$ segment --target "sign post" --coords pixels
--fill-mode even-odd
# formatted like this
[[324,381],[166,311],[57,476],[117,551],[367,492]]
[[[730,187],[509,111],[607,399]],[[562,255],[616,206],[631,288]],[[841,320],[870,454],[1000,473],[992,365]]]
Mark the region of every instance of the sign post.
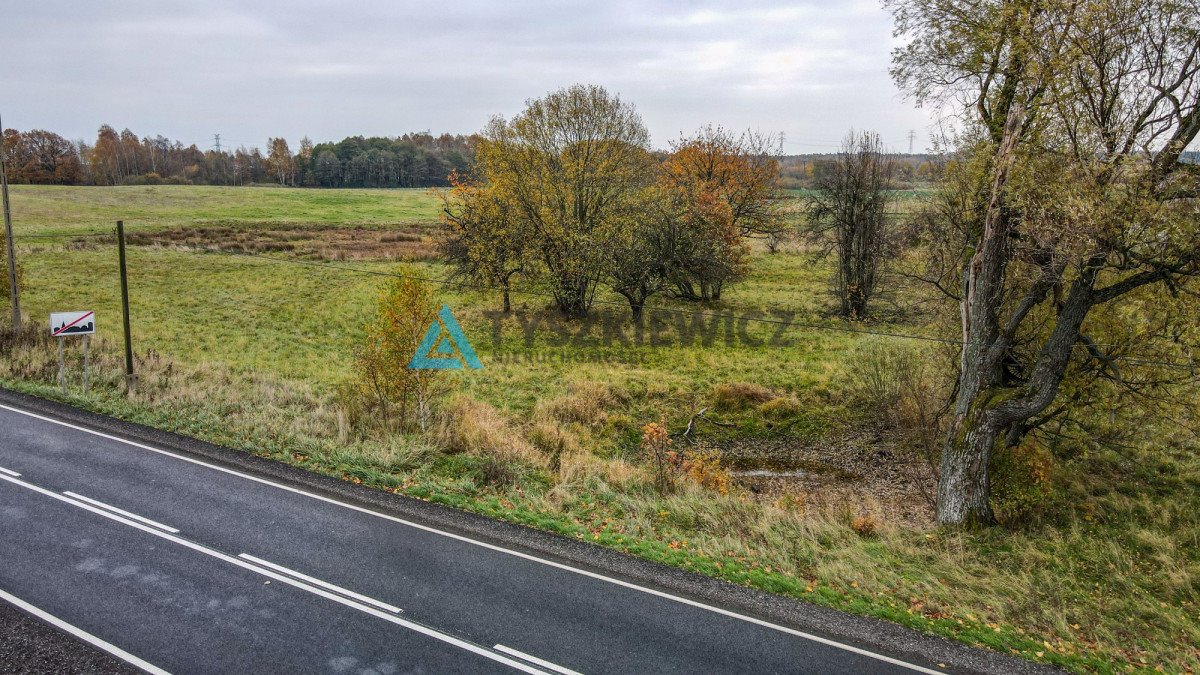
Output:
[[86,397],[89,389],[89,334],[84,334],[82,338],[83,346],[83,393]]
[[65,372],[63,339],[58,339],[58,364],[59,368],[58,373],[58,380],[63,394],[66,395],[67,391]]
[[95,311],[76,311],[74,312],[58,312],[50,314],[50,324],[51,336],[58,338],[59,381],[63,394],[67,393],[63,340],[70,335],[83,335],[83,392],[87,394],[89,383],[89,335],[95,334]]

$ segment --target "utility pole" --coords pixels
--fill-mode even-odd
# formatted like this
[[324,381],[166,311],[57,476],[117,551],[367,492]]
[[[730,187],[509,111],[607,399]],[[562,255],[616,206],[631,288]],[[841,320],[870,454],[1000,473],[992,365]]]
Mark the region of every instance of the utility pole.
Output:
[[915,138],[915,130],[911,130],[908,134],[909,148],[909,155],[913,154],[913,146]]
[[218,133],[214,135],[215,145],[215,150],[217,153],[221,153],[222,149],[221,150],[220,134]]
[[3,212],[7,253],[7,267],[11,301],[12,322],[14,331],[18,331],[21,326],[21,315],[14,241],[11,219],[7,178],[6,155],[3,138],[3,124],[0,120],[0,185],[2,190]]
[[121,292],[125,354],[127,393],[132,397],[136,383],[136,377],[134,373],[133,353],[131,341],[130,319],[126,262],[126,251],[123,221],[117,221],[117,230]]

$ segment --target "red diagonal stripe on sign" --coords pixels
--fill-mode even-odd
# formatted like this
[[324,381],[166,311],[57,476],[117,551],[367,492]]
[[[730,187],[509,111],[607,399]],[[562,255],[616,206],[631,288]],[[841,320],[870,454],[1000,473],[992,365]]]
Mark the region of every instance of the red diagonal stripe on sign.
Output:
[[72,327],[90,316],[94,315],[94,311],[88,312],[78,318],[74,321],[69,324],[64,325],[64,326],[53,333],[52,336],[57,336],[66,330]]

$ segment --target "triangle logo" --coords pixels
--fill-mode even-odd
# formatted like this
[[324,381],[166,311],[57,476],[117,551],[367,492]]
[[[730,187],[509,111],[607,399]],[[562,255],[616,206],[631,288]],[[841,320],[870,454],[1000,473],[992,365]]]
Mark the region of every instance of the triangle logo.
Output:
[[434,321],[429,327],[408,366],[409,369],[481,369],[483,366],[447,305],[443,305]]

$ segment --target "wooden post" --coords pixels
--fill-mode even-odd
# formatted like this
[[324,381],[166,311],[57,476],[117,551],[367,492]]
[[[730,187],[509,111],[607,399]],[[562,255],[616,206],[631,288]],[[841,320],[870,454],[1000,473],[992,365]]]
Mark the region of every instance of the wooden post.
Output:
[[127,275],[126,258],[126,251],[123,221],[117,221],[117,231],[123,323],[123,327],[125,351],[125,375],[127,387],[127,393],[132,397],[136,386],[136,376],[134,372],[133,353],[131,341],[130,318]]
[[0,190],[2,190],[3,215],[5,230],[7,254],[7,270],[10,289],[12,320],[14,331],[18,331],[21,326],[19,292],[13,235],[9,202],[7,175],[3,137],[3,125],[0,121]]

